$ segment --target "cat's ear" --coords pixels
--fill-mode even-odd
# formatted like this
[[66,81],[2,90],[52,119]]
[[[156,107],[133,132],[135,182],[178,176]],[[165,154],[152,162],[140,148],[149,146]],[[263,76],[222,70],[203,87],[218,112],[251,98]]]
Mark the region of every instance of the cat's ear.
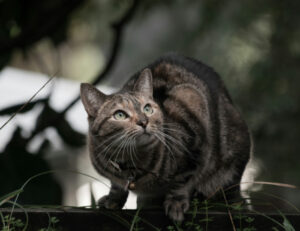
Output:
[[140,74],[140,75],[136,81],[134,85],[134,89],[133,90],[142,94],[149,97],[150,98],[152,98],[153,92],[152,75],[151,71],[149,68],[145,68]]
[[85,109],[89,116],[94,117],[96,117],[97,113],[97,112],[105,100],[107,96],[101,92],[92,85],[87,83],[81,83],[80,88],[80,93],[81,99],[83,103]]

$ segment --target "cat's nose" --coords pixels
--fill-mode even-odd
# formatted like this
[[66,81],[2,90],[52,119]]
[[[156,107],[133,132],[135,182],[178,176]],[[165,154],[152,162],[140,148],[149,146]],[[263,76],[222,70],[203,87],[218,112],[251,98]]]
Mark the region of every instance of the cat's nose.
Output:
[[146,128],[146,127],[148,123],[149,122],[145,119],[141,119],[143,120],[138,120],[137,123],[137,125],[142,126],[140,127]]

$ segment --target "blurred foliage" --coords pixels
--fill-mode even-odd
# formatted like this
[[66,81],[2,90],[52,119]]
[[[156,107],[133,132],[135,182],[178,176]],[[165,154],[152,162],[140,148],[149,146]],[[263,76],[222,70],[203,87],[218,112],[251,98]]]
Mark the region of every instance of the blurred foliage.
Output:
[[[0,63],[0,68],[8,62],[11,55],[16,49],[21,49],[25,54],[27,49],[40,40],[45,37],[49,37],[55,45],[66,39],[66,31],[69,15],[82,1],[38,1],[32,0],[28,1],[12,0],[5,1],[0,1],[0,50],[1,54]],[[36,174],[50,170],[50,166],[42,156],[49,144],[46,140],[37,153],[28,153],[27,146],[30,140],[35,134],[28,138],[22,136],[20,128],[16,128],[11,140],[7,145],[3,153],[0,153],[0,170],[1,186],[0,194],[4,194],[14,190],[19,187],[30,177]],[[61,187],[56,180],[51,175],[47,175],[31,183],[20,198],[20,203],[45,204],[57,204],[61,203],[62,196]],[[76,133],[63,118],[59,118],[54,125],[68,145],[81,146],[84,144],[84,135]],[[29,103],[22,112],[26,112],[30,110],[38,103],[44,103],[44,109],[39,117],[37,124],[36,133],[45,128],[42,124],[48,122],[47,127],[51,125],[51,116],[53,111],[48,105],[46,100],[41,100]],[[14,105],[11,107],[1,110],[1,115],[11,115],[19,109],[22,105]],[[47,116],[44,115],[47,111]]]
[[[0,155],[0,180],[1,184],[0,191],[0,195],[3,195],[15,190],[16,188],[20,187],[32,176],[51,170],[51,168],[44,157],[49,149],[50,145],[49,140],[45,139],[36,152],[32,153],[28,150],[28,146],[34,137],[36,136],[46,128],[51,127],[55,129],[67,146],[68,145],[74,147],[82,147],[85,143],[85,136],[79,132],[75,131],[65,119],[63,114],[57,112],[48,105],[48,98],[44,99],[33,101],[28,104],[20,114],[27,112],[31,110],[38,105],[43,105],[43,108],[38,116],[34,130],[29,137],[25,137],[22,134],[22,129],[18,127],[15,130],[10,141],[6,146],[4,150]],[[53,176],[52,174],[48,174],[41,177],[39,177],[29,184],[21,195],[19,202],[27,204],[38,204],[42,205],[49,204],[61,204],[62,200],[62,191],[61,186]],[[1,110],[0,114],[6,114],[10,115],[19,109],[21,105],[14,105],[14,106]]]
[[[0,193],[2,196],[19,188],[31,177],[37,174],[50,170],[50,168],[47,162],[42,156],[49,145],[47,139],[36,154],[27,152],[26,148],[28,140],[21,136],[21,128],[16,128],[11,140],[7,145],[3,153],[0,153],[0,183],[1,181]],[[49,204],[60,204],[62,199],[61,186],[56,181],[52,174],[46,175],[36,179],[27,185],[23,193],[22,192],[18,202],[22,204],[38,204],[42,205]]]
[[[255,155],[263,161],[262,178],[266,180],[286,182],[300,185],[300,170],[299,165],[300,139],[300,77],[300,1],[291,0],[279,1],[228,0],[224,1],[211,0],[197,1],[170,0],[160,1],[145,0],[140,2],[138,10],[126,32],[118,59],[118,64],[110,75],[108,84],[119,86],[126,81],[127,73],[132,73],[165,52],[174,51],[197,58],[211,66],[222,76],[234,100],[246,119],[253,134]],[[97,52],[107,54],[111,45],[112,35],[111,24],[121,17],[133,1],[102,0],[76,1],[58,0],[40,1],[2,0],[0,4],[0,67],[8,63],[15,49],[30,52],[29,48],[43,38],[50,38],[53,44],[65,43],[72,44],[92,44]],[[49,122],[53,127],[59,120],[51,120],[52,111],[47,107],[41,117],[40,129]],[[74,145],[66,138],[70,136],[70,128],[61,120],[58,131],[68,145]],[[300,199],[293,194],[291,197],[300,203]],[[72,10],[79,6],[77,10]]]
[[9,60],[7,57],[17,48],[24,50],[24,51],[33,44],[37,42],[44,37],[48,37],[56,44],[66,39],[66,30],[69,14],[84,1],[82,0],[53,0],[49,1],[27,0],[26,1],[20,0],[2,0],[0,3],[0,50],[1,56],[0,63],[0,67],[3,67]]

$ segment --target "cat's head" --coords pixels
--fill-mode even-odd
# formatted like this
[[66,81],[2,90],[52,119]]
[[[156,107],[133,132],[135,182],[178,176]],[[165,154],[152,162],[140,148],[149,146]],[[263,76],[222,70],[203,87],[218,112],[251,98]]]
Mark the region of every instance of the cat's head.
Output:
[[117,146],[123,142],[123,148],[126,143],[131,142],[138,147],[142,147],[146,146],[155,140],[163,123],[163,115],[158,104],[153,99],[153,94],[152,75],[150,69],[144,69],[141,73],[135,83],[133,88],[130,92],[118,93],[110,95],[105,95],[90,84],[81,83],[81,98],[85,109],[89,117],[89,121],[90,131],[94,137],[98,137],[101,142],[107,141],[106,147],[109,144]]

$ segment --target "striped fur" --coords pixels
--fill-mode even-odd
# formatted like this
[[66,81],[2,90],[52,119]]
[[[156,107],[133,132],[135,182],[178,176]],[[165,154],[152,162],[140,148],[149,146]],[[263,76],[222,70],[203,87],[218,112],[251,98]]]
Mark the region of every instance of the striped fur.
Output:
[[[134,183],[132,190],[138,194],[138,205],[145,206],[152,204],[156,201],[163,205],[170,218],[179,221],[183,219],[183,215],[189,207],[189,202],[194,195],[203,198],[213,195],[220,187],[224,188],[239,183],[250,153],[250,140],[247,126],[239,113],[234,106],[231,99],[218,75],[209,67],[193,59],[177,55],[166,55],[134,75],[118,93],[107,96],[88,84],[82,84],[81,89],[82,100],[89,117],[89,146],[92,163],[100,174],[110,179],[113,185],[109,195],[100,200],[100,204],[108,208],[119,208],[123,206],[127,199],[129,183]],[[124,110],[128,116],[125,121],[116,121],[112,116],[116,110]],[[147,115],[142,111],[146,104],[150,104],[153,109],[153,114]]]

